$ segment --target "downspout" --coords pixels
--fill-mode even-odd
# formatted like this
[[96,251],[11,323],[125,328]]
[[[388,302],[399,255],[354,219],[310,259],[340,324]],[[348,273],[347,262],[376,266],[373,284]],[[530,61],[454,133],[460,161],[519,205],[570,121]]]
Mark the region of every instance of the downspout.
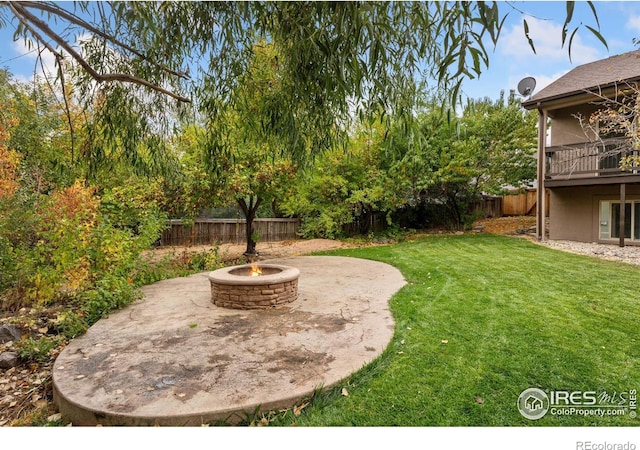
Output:
[[537,109],[539,114],[538,133],[538,149],[537,172],[537,178],[538,182],[537,195],[536,234],[538,241],[545,241],[545,235],[546,201],[545,175],[546,171],[546,138],[547,126],[546,113],[542,110],[540,102],[537,102]]

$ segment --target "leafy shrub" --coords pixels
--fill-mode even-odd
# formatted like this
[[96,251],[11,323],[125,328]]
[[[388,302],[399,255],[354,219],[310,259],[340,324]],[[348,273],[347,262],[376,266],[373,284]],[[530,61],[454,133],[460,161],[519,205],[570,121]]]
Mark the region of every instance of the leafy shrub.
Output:
[[306,177],[298,179],[291,193],[282,205],[282,209],[289,215],[300,216],[302,220],[300,232],[304,238],[318,237],[331,238],[341,237],[347,225],[369,222],[365,219],[374,214],[387,215],[387,223],[390,223],[389,213],[405,201],[397,193],[398,189],[397,182],[391,179],[385,166],[385,158],[381,143],[383,130],[361,129],[349,144],[346,152],[341,149],[330,150],[323,154]]
[[80,297],[80,309],[83,314],[85,322],[90,326],[109,312],[113,310],[121,308],[126,305],[139,298],[140,294],[130,280],[113,275],[109,275],[97,281],[95,287],[83,293]]
[[10,137],[9,128],[17,122],[14,120],[6,124],[4,120],[0,122],[0,199],[13,196],[19,187],[18,178],[18,168],[20,160],[20,154],[8,148],[6,144]]
[[[5,201],[0,205],[3,209],[0,218],[0,269],[5,269],[0,280],[0,299],[4,308],[44,305],[62,305],[63,309],[56,324],[57,331],[68,338],[80,335],[91,325],[110,311],[121,307],[138,298],[137,285],[133,278],[142,251],[150,246],[158,237],[165,223],[165,216],[160,211],[157,201],[158,192],[152,185],[132,182],[125,186],[105,191],[100,198],[92,188],[77,182],[68,188],[55,190],[49,195],[34,194],[30,202],[33,206],[28,222],[29,230],[17,238],[10,233],[17,225],[17,219],[28,214],[23,206],[29,202]],[[25,353],[38,357],[40,346],[28,341],[23,344]]]
[[79,182],[67,188],[55,191],[41,203],[37,244],[24,256],[31,257],[33,261],[24,261],[26,268],[32,271],[27,277],[28,283],[24,298],[30,303],[46,304],[70,298],[89,287],[94,277],[92,270],[92,257],[93,234],[98,222],[98,208],[99,200],[94,194],[93,189],[85,187]]
[[186,274],[186,270],[180,265],[175,262],[171,255],[167,255],[158,261],[153,261],[149,258],[141,257],[139,258],[135,267],[132,271],[130,276],[135,286],[142,286],[154,283],[163,279],[182,276]]
[[51,358],[51,351],[63,344],[64,340],[63,336],[43,336],[37,339],[30,337],[20,340],[15,344],[20,358],[28,362],[44,362]]
[[219,251],[218,245],[212,249],[192,254],[189,258],[189,269],[196,271],[205,271],[214,270],[219,268],[223,266]]
[[68,339],[72,339],[85,333],[88,327],[88,325],[84,319],[84,315],[72,310],[66,310],[59,315],[58,316],[56,322],[56,327],[57,331]]

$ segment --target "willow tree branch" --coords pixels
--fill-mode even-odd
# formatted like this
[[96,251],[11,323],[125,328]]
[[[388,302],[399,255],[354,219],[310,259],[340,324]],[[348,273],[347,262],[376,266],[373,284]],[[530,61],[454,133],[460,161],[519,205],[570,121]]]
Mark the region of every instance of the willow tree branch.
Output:
[[53,14],[65,19],[71,23],[80,27],[114,44],[146,61],[169,74],[185,79],[189,78],[185,72],[178,72],[156,62],[151,60],[145,55],[129,45],[117,39],[112,35],[101,30],[77,16],[61,8],[57,5],[43,2],[21,1],[20,4],[25,8],[30,8],[35,9]]
[[19,11],[14,8],[13,5],[9,5],[13,13],[34,36],[38,41],[38,58],[44,74],[44,77],[51,92],[55,94],[53,87],[45,70],[42,60],[42,56],[43,50],[40,46],[41,43],[45,48],[53,54],[56,59],[56,64],[58,67],[58,73],[61,81],[62,89],[62,94],[64,101],[64,109],[68,122],[71,139],[71,157],[73,162],[74,157],[75,141],[75,135],[74,128],[71,117],[71,113],[68,101],[66,90],[64,74],[62,64],[63,56],[49,45],[36,30],[33,29],[29,24],[24,22],[22,16]]
[[70,132],[71,144],[71,161],[73,164],[75,157],[75,128],[73,124],[72,116],[66,88],[65,77],[63,67],[62,68],[63,63],[62,58],[57,58],[58,70],[59,74],[63,100],[64,100],[64,107]]
[[139,77],[128,74],[120,73],[112,73],[102,74],[96,71],[71,45],[55,32],[43,21],[31,13],[18,2],[7,2],[9,6],[21,23],[41,42],[51,51],[56,55],[60,55],[39,33],[35,32],[34,27],[57,44],[71,56],[93,79],[99,83],[116,81],[134,84],[144,86],[175,99],[180,102],[187,103],[192,102],[189,98],[182,96],[151,82]]

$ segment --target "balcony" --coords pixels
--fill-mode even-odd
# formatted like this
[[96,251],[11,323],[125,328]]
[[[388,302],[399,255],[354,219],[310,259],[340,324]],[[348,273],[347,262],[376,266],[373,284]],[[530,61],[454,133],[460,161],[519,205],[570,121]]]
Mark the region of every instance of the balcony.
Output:
[[546,170],[545,183],[548,187],[567,185],[579,185],[606,184],[624,182],[634,182],[639,180],[626,180],[627,177],[635,177],[640,179],[640,166],[634,165],[623,170],[619,167],[622,159],[628,156],[638,156],[640,151],[632,149],[630,138],[611,138],[599,141],[548,147],[546,149]]

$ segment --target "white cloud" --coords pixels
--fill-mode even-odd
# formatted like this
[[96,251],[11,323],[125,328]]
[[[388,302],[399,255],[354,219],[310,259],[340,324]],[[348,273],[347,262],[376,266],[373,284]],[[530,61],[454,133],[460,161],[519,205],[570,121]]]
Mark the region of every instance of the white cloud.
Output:
[[[525,36],[523,23],[516,24],[502,36],[499,46],[503,55],[522,60],[531,59],[533,55],[540,57],[549,62],[568,62],[568,41],[563,49],[561,40],[562,34],[562,26],[552,21],[533,18],[528,18],[529,35],[533,41],[536,52],[534,55]],[[599,50],[585,45],[578,32],[573,39],[571,48],[572,62],[576,64],[582,64],[600,59]]]
[[[42,74],[43,67],[45,72],[48,76],[54,76],[57,70],[55,64],[55,57],[48,49],[41,47],[41,52],[38,51],[38,47],[36,43],[32,41],[25,42],[24,38],[13,42],[13,50],[19,54],[24,56],[33,62],[33,67],[37,75],[38,74]],[[41,61],[37,60],[40,54]]]
[[[15,73],[14,76],[18,81],[29,82],[33,81],[34,72],[37,77],[41,77],[45,74],[52,79],[58,75],[58,69],[56,65],[56,58],[54,54],[41,44],[39,48],[36,41],[32,39],[25,41],[23,38],[12,42],[12,49],[18,55],[24,55],[20,58],[27,61],[28,73],[24,71]],[[91,35],[85,33],[76,35],[75,41],[72,45],[75,50],[82,55],[84,52],[81,44],[90,39]],[[56,49],[62,54],[65,61],[74,63],[70,55],[59,47]]]
[[625,26],[628,29],[634,32],[639,33],[640,33],[640,16],[636,15],[631,15],[627,20]]

